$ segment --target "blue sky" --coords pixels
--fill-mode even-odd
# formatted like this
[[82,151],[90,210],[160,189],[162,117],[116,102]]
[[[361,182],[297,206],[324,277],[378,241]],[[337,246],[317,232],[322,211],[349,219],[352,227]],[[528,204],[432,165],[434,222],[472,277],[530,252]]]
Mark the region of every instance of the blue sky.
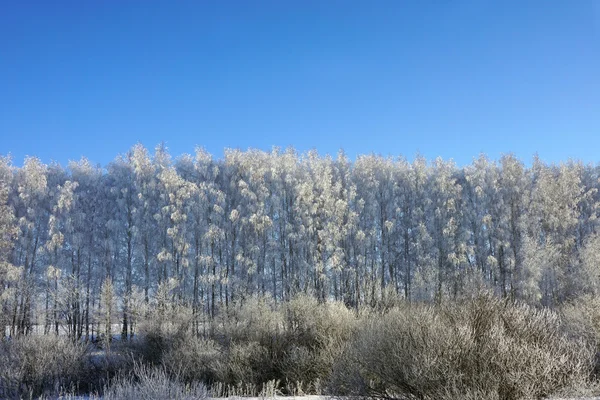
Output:
[[375,1],[326,0],[220,1],[44,1],[4,1],[0,6],[0,154],[12,153],[15,164],[20,165],[25,155],[36,155],[46,162],[55,160],[61,163],[84,156],[103,166],[138,142],[151,148],[164,140],[174,156],[193,151],[198,144],[220,158],[225,147],[270,149],[273,145],[334,154],[342,147],[350,157],[365,153],[412,157],[418,152],[430,159],[441,156],[465,165],[482,151],[494,158],[511,151],[527,162],[536,151],[545,161],[556,162],[572,157],[588,162],[600,162],[600,0],[506,1],[477,0]]

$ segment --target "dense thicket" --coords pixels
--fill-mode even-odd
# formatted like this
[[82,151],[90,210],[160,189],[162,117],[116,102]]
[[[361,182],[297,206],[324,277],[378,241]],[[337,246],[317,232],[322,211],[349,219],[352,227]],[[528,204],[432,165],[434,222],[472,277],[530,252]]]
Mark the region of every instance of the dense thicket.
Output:
[[105,322],[119,320],[123,337],[130,336],[140,307],[167,300],[193,309],[196,329],[232,302],[258,294],[271,296],[276,302],[288,300],[302,291],[321,301],[334,298],[351,307],[376,303],[394,293],[410,301],[444,301],[486,287],[500,296],[553,307],[580,294],[598,292],[600,240],[596,233],[600,168],[572,161],[550,166],[535,158],[530,168],[510,154],[495,162],[481,156],[464,168],[438,158],[431,163],[418,156],[413,162],[367,154],[351,161],[341,152],[335,159],[312,152],[300,155],[293,150],[271,152],[227,150],[223,159],[215,159],[203,150],[172,160],[164,146],[158,146],[153,155],[139,144],[104,168],[93,166],[86,158],[63,167],[28,157],[21,168],[13,167],[9,158],[0,158],[0,326],[7,326],[6,335],[26,334],[38,328],[46,333],[63,330],[75,337],[89,338],[97,332],[111,334]]
[[320,304],[315,297],[300,295],[289,301],[276,303],[269,295],[234,302],[207,325],[207,331],[199,334],[195,331],[193,311],[188,307],[170,304],[165,308],[152,308],[143,316],[136,338],[126,341],[102,341],[102,348],[56,335],[23,335],[0,341],[0,398],[55,398],[59,394],[98,394],[105,399],[195,399],[221,397],[326,394],[364,398],[436,400],[510,400],[599,394],[600,390],[594,375],[594,355],[600,338],[598,302],[589,298],[572,304],[562,313],[517,302],[487,293],[480,293],[471,297],[436,305],[409,303],[391,294],[375,307],[362,306],[358,313],[339,302],[329,301]]

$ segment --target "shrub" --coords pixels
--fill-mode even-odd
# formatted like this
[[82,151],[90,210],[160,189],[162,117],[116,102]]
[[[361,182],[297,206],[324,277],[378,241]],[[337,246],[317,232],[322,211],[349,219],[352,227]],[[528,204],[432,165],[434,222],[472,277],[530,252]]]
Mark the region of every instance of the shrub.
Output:
[[183,339],[177,342],[165,352],[162,358],[162,363],[167,371],[172,375],[177,376],[185,382],[203,382],[207,383],[215,381],[217,371],[222,370],[222,354],[217,344],[212,340],[200,338],[190,334]]
[[138,364],[129,376],[115,380],[112,385],[104,389],[103,400],[135,400],[139,399],[152,400],[161,400],[165,399],[182,400],[203,399],[208,397],[207,391],[204,385],[199,383],[191,384],[184,384],[178,379],[171,376],[164,368],[144,366]]
[[58,394],[62,389],[73,390],[79,387],[87,385],[87,376],[89,365],[87,361],[87,347],[80,343],[75,343],[66,338],[52,335],[26,336],[2,340],[0,344],[0,383],[0,397],[4,398],[17,397],[33,397],[45,394]]
[[231,342],[256,342],[262,345],[272,345],[274,340],[279,339],[282,332],[282,317],[278,308],[269,297],[251,297],[241,302],[233,303],[228,310],[224,310],[218,317],[218,327],[216,332],[217,338],[222,344],[227,345]]
[[270,298],[251,298],[240,304],[235,305],[219,317],[219,325],[215,338],[222,346],[224,359],[216,375],[217,379],[226,385],[251,384],[257,392],[268,381],[286,384],[278,389],[288,393],[297,391],[301,385],[306,391],[319,392],[319,383],[329,379],[334,360],[341,352],[343,345],[351,335],[355,320],[354,314],[341,303],[330,303],[320,304],[312,297],[301,295],[286,303],[276,306]]
[[472,300],[440,307],[416,305],[396,307],[383,315],[366,317],[361,323],[358,333],[340,359],[336,361],[331,382],[331,389],[338,394],[348,394],[423,399],[443,399],[468,398],[505,400],[534,397],[539,398],[586,380],[591,366],[590,348],[582,342],[570,339],[561,331],[561,321],[556,313],[506,301],[486,295]]
[[572,338],[585,341],[595,350],[594,368],[592,374],[597,381],[600,377],[600,298],[590,295],[586,295],[575,299],[560,308],[561,314],[566,322],[567,332]]
[[216,378],[226,386],[249,385],[253,387],[252,391],[258,392],[265,382],[279,378],[275,363],[282,351],[283,345],[281,312],[269,297],[252,297],[236,303],[219,315],[214,338],[221,345],[223,362],[219,364]]
[[600,298],[596,296],[585,295],[563,305],[560,310],[568,328],[568,333],[574,337],[585,339],[596,346],[600,351]]
[[249,342],[247,343],[232,343],[227,349],[224,362],[217,371],[217,380],[227,386],[250,385],[254,391],[258,391],[260,386],[264,383],[273,379],[273,364],[270,359],[268,349],[256,342]]
[[192,325],[193,316],[192,312],[189,308],[181,306],[169,306],[168,309],[161,308],[153,310],[144,318],[139,322],[138,333],[137,337],[130,344],[130,349],[145,362],[155,365],[161,364],[163,355],[176,343],[184,341],[189,337]]
[[286,318],[286,341],[287,345],[278,365],[282,374],[282,378],[289,382],[308,385],[308,390],[317,391],[314,386],[329,379],[334,360],[340,356],[344,345],[352,335],[356,319],[353,313],[344,305],[338,302],[319,304],[316,299],[304,295],[300,295],[292,300],[284,306]]

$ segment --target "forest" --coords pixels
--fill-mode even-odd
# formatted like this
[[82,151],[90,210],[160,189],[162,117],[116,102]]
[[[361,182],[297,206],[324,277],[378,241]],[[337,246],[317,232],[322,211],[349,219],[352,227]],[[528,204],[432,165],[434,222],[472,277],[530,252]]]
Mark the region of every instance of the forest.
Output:
[[[139,143],[103,168],[83,158],[64,167],[29,157],[17,168],[8,156],[0,157],[0,323],[3,349],[0,357],[7,365],[26,356],[8,356],[29,344],[57,349],[75,346],[83,355],[93,343],[117,356],[130,349],[165,374],[185,382],[222,383],[240,389],[242,380],[257,394],[269,381],[279,393],[347,393],[389,398],[518,398],[532,394],[543,396],[594,376],[594,355],[598,336],[596,298],[600,289],[600,243],[598,214],[600,201],[600,167],[575,161],[549,165],[535,156],[529,166],[510,153],[495,161],[481,155],[462,168],[450,160],[362,155],[351,161],[341,150],[335,157],[275,148],[271,151],[226,149],[222,159],[216,159],[203,149],[173,158],[163,143],[151,152]],[[510,338],[504,351],[522,339],[524,348],[540,350],[551,366],[547,386],[526,382],[527,372],[515,379],[526,386],[509,391],[508,377],[489,390],[489,375],[464,383],[464,370],[443,375],[456,377],[455,392],[434,391],[453,387],[447,381],[435,387],[439,369],[422,385],[423,372],[407,371],[406,362],[391,374],[358,362],[373,353],[388,354],[398,341],[381,339],[366,346],[365,342],[385,332],[411,336],[411,326],[432,340],[447,331],[464,340],[449,347],[458,351],[469,342],[479,353],[476,364],[493,357],[483,352],[477,332],[496,341],[500,332]],[[66,386],[73,380],[66,373],[37,381],[0,375],[0,396],[47,393],[57,379]],[[423,356],[421,369],[440,357],[415,347],[418,341],[404,345],[406,359]],[[358,369],[339,371],[349,356]],[[106,376],[118,376],[118,368],[107,362]],[[449,354],[447,349],[426,345],[427,350]],[[392,374],[403,378],[402,383],[385,381]],[[512,354],[501,365],[523,356]],[[147,364],[134,366],[143,375]]]

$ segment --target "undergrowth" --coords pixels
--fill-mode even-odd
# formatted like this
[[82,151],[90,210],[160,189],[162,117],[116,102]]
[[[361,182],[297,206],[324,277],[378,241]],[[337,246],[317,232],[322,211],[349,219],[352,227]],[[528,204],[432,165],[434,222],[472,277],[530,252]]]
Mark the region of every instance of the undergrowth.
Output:
[[397,299],[384,305],[355,311],[335,302],[321,303],[308,296],[300,296],[286,303],[276,305],[270,298],[253,298],[231,305],[207,325],[200,326],[190,310],[178,307],[162,310],[160,318],[150,313],[140,323],[139,333],[132,341],[113,344],[110,354],[100,354],[90,346],[54,336],[24,337],[2,340],[0,351],[0,398],[28,398],[57,396],[62,393],[95,393],[105,399],[184,399],[213,397],[323,394],[401,399],[462,399],[505,400],[548,397],[557,394],[592,392],[598,388],[596,362],[600,334],[597,301],[586,297],[555,311],[534,307],[484,294],[443,305],[409,304]]

